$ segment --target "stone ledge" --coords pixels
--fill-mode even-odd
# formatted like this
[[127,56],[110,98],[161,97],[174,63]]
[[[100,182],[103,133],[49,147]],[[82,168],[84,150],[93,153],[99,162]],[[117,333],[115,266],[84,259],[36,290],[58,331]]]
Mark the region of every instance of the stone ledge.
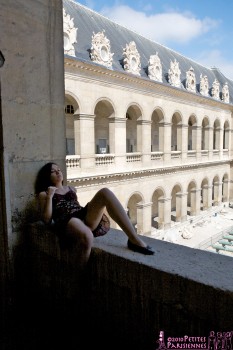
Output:
[[[88,317],[88,324],[93,327],[96,338],[103,332],[103,320],[105,330],[116,342],[119,346],[123,344],[137,348],[153,349],[157,347],[155,343],[160,330],[164,330],[171,336],[175,336],[187,334],[194,336],[208,336],[207,332],[212,330],[221,331],[230,331],[233,326],[232,322],[233,306],[233,287],[232,278],[233,259],[229,257],[158,240],[147,237],[142,238],[155,249],[155,256],[146,256],[132,252],[126,246],[127,238],[122,231],[111,229],[107,235],[95,239],[88,268],[84,290],[83,306]],[[77,299],[77,270],[73,263],[72,257],[66,252],[61,253],[54,232],[47,230],[40,222],[29,225],[30,249],[32,253],[30,257],[33,277],[33,283],[46,297],[51,296],[50,302],[55,302],[56,297],[63,301],[70,296]],[[103,344],[102,337],[99,343]],[[59,295],[58,290],[63,290]]]

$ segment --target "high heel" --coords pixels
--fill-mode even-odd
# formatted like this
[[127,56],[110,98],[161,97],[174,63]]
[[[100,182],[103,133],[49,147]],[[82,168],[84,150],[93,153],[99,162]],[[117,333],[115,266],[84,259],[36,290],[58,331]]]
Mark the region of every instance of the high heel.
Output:
[[132,243],[129,239],[127,244],[129,249],[135,252],[138,252],[145,255],[153,255],[155,253],[153,249],[151,249],[153,248],[147,245],[146,247],[139,246],[133,243]]

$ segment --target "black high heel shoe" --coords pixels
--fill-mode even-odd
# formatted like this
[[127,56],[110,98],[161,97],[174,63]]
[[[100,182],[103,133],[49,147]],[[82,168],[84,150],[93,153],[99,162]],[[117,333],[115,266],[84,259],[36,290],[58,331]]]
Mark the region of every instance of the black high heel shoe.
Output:
[[139,246],[133,243],[132,243],[129,239],[127,244],[129,249],[135,252],[136,252],[146,255],[153,255],[155,253],[153,249],[151,249],[153,248],[147,245],[146,247]]

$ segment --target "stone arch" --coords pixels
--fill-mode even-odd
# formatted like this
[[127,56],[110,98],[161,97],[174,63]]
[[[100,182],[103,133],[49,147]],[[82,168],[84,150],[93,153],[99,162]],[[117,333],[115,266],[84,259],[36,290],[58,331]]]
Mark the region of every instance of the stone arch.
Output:
[[140,126],[140,122],[142,119],[142,112],[139,106],[135,104],[129,106],[126,113],[126,153],[141,152],[142,150],[142,132]]
[[66,91],[65,94],[65,110],[66,140],[66,155],[74,155],[75,153],[75,144],[74,125],[74,114],[79,114],[80,112],[80,105],[79,101],[75,95],[71,92]]
[[159,229],[163,227],[164,221],[164,205],[162,200],[164,199],[165,195],[164,190],[161,188],[157,188],[153,193],[151,203],[152,201],[151,226],[157,229]]
[[181,127],[182,123],[182,117],[180,113],[179,112],[175,112],[172,117],[171,122],[171,151],[181,151],[182,149],[182,131]]
[[180,210],[177,199],[177,194],[181,193],[182,192],[182,188],[180,184],[177,184],[173,186],[171,193],[171,221],[179,221],[177,220],[180,215],[179,214]]
[[94,125],[95,145],[95,153],[98,154],[102,154],[109,153],[111,152],[110,147],[110,134],[109,129],[110,117],[114,117],[115,113],[112,102],[106,99],[102,99],[102,100],[97,101],[94,111],[95,119]]
[[210,127],[209,118],[206,116],[205,116],[202,121],[201,128],[201,150],[209,150],[209,125]]
[[195,115],[191,115],[188,120],[188,150],[196,150],[197,142],[197,134],[196,130],[197,126],[197,119]]
[[219,119],[217,119],[214,121],[213,128],[213,149],[215,150],[219,150],[220,148],[220,123]]
[[228,151],[230,147],[229,146],[230,129],[230,124],[228,120],[227,119],[224,123],[223,130],[223,149],[228,149]]
[[129,198],[126,205],[127,210],[127,214],[129,217],[134,227],[137,228],[138,219],[137,210],[137,206],[139,203],[143,203],[144,201],[142,194],[139,192],[134,192]]
[[153,111],[151,119],[152,120],[151,131],[151,152],[163,152],[164,150],[164,114],[162,110],[158,108]]

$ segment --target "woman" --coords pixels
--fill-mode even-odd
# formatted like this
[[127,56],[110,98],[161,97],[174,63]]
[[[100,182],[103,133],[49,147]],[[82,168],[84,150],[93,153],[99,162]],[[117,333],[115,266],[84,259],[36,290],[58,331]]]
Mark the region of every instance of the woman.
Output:
[[57,234],[60,239],[61,245],[70,245],[75,246],[78,251],[79,263],[84,266],[88,260],[90,255],[94,237],[103,235],[107,233],[110,227],[108,217],[104,214],[105,208],[112,219],[118,224],[128,237],[128,248],[134,251],[147,255],[152,255],[154,252],[151,247],[147,246],[136,233],[124,209],[117,198],[108,188],[100,189],[84,208],[79,204],[75,188],[70,186],[63,186],[63,175],[59,167],[56,163],[51,162],[44,165],[40,170],[37,176],[35,187],[35,191],[38,196],[41,218],[47,225],[53,221],[55,225]]

